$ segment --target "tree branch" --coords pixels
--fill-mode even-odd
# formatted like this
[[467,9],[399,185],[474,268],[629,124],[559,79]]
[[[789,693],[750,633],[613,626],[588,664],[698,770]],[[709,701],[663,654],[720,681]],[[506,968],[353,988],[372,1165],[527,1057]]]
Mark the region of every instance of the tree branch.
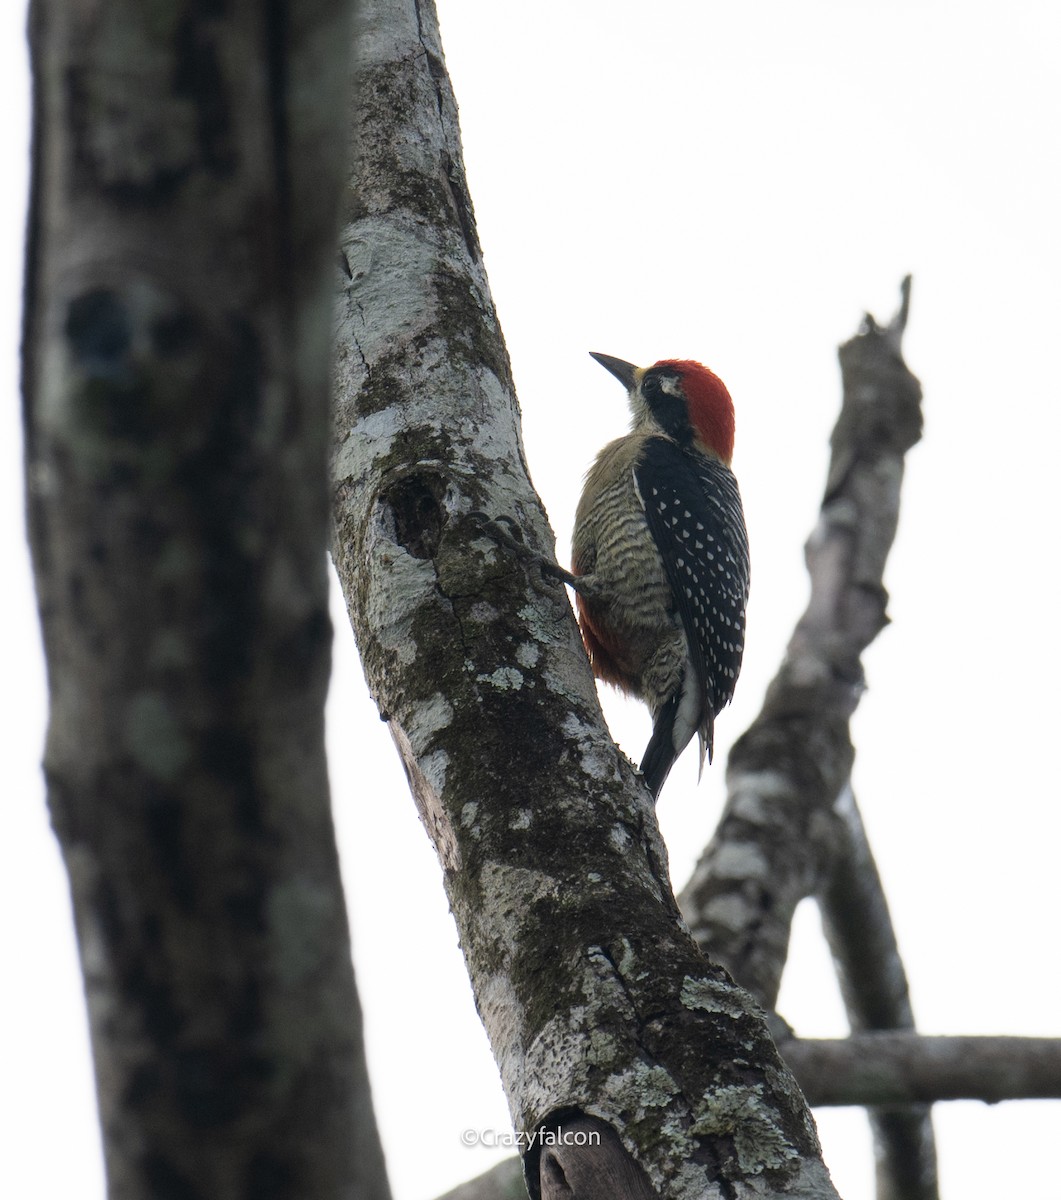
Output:
[[438,1200],[527,1200],[527,1190],[524,1179],[521,1161],[517,1156],[501,1161],[484,1173],[458,1185],[438,1198]]
[[1061,1098],[1061,1039],[1021,1037],[930,1037],[902,1031],[855,1034],[845,1039],[792,1039],[782,1044],[783,1054],[812,1106],[903,1106],[964,1099],[994,1103],[1005,1100]]
[[[840,845],[830,877],[819,898],[824,933],[831,949],[852,1030],[913,1030],[915,1025],[907,981],[879,874],[870,849],[855,798],[848,787],[835,805],[840,825]],[[938,1189],[928,1107],[911,1106],[900,1111],[871,1108],[868,1114],[877,1147],[878,1196],[882,1200],[935,1200]]]
[[[849,784],[854,754],[848,727],[864,686],[861,654],[887,622],[883,573],[897,526],[904,457],[921,435],[920,386],[901,358],[901,343],[909,312],[910,278],[902,283],[900,309],[883,328],[868,314],[858,335],[840,348],[844,402],[831,440],[832,454],[819,521],[805,548],[812,593],[757,719],[732,749],[727,770],[728,800],[718,828],[679,900],[700,947],[718,958],[769,1010],[775,1007],[796,905],[807,896],[819,897],[853,1028],[912,1027],[906,982],[886,904]],[[935,1158],[928,1116],[908,1113],[871,1116],[878,1137],[880,1200],[929,1200],[936,1195]]]
[[[840,349],[845,396],[832,441],[833,451],[819,523],[805,547],[812,594],[757,719],[733,747],[727,769],[728,799],[719,827],[681,896],[681,908],[699,944],[717,957],[768,1009],[774,1007],[786,956],[792,916],[800,899],[822,892],[847,841],[844,821],[835,810],[838,799],[848,791],[853,755],[848,726],[864,687],[861,653],[886,623],[883,569],[896,529],[904,454],[920,436],[920,387],[897,355],[898,321],[882,329],[869,317],[861,334]],[[902,317],[907,310],[908,284],[904,281]]]
[[[839,348],[845,402],[832,441],[832,456],[824,508],[839,502],[852,507],[863,537],[845,586],[849,595],[858,586],[880,587],[884,623],[883,569],[898,523],[899,498],[905,451],[917,441],[921,433],[920,386],[903,364],[901,345],[909,314],[910,277],[902,283],[900,309],[883,330],[867,313],[863,333]],[[831,948],[852,1029],[914,1029],[908,986],[884,892],[849,783],[835,805],[838,842],[826,883],[818,892],[824,931]],[[938,1193],[937,1163],[929,1108],[910,1107],[902,1111],[868,1109],[876,1145],[878,1200],[936,1200]]]

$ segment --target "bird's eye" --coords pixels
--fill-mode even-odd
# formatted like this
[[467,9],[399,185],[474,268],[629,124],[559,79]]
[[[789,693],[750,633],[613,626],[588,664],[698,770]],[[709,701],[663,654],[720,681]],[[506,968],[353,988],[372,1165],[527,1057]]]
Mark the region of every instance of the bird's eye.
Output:
[[682,394],[677,374],[667,372],[645,377],[644,388],[646,394],[657,397],[664,395],[681,398]]

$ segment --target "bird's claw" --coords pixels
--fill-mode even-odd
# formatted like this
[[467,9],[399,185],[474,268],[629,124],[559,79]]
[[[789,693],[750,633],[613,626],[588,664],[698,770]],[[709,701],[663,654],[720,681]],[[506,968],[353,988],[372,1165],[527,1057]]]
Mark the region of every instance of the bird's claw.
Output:
[[525,558],[538,558],[541,557],[524,542],[522,530],[514,519],[506,515],[491,517],[484,512],[476,510],[469,513],[469,519],[479,526],[483,533]]
[[479,510],[469,513],[469,518],[478,524],[483,533],[499,544],[507,548],[529,564],[539,565],[540,573],[528,572],[528,580],[532,587],[542,595],[555,599],[560,589],[557,585],[557,572],[562,570],[524,542],[522,529],[514,519],[506,515],[492,517]]

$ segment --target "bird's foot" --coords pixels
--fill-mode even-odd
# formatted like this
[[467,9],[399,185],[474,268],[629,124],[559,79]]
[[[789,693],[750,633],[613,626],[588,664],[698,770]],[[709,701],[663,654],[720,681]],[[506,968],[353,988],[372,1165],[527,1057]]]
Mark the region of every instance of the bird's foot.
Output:
[[534,589],[554,600],[558,594],[556,582],[568,582],[571,576],[556,564],[528,545],[523,538],[523,530],[514,519],[506,515],[491,518],[487,513],[474,511],[468,514],[470,519],[492,540],[513,552],[530,566],[537,566],[540,572],[528,571],[528,580]]

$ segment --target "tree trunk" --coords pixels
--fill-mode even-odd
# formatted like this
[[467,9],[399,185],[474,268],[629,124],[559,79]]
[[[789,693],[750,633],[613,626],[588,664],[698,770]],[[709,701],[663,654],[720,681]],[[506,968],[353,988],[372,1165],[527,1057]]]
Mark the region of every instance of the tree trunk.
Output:
[[340,142],[348,84],[349,6],[342,1],[146,5],[134,0],[98,5],[36,0],[31,17],[35,91],[34,170],[28,251],[24,369],[29,520],[52,699],[45,759],[50,810],[70,874],[89,1012],[110,1194],[116,1200],[387,1196],[370,1102],[327,788],[322,714],[331,654],[325,567],[328,352]]
[[[650,795],[608,735],[568,600],[483,535],[474,511],[510,517],[532,547],[548,551],[553,540],[525,469],[509,362],[488,289],[463,171],[455,105],[446,75],[433,7],[427,0],[377,0],[364,4],[357,44],[364,100],[358,111],[359,158],[347,197],[341,252],[346,279],[339,315],[334,462],[335,557],[371,690],[390,727],[426,828],[436,845],[478,1005],[502,1076],[516,1129],[526,1137],[525,1165],[532,1195],[640,1195],[647,1186],[668,1197],[834,1196],[803,1098],[769,1039],[762,1013],[694,945],[678,915]],[[615,1132],[596,1148],[563,1141],[588,1118]]]

